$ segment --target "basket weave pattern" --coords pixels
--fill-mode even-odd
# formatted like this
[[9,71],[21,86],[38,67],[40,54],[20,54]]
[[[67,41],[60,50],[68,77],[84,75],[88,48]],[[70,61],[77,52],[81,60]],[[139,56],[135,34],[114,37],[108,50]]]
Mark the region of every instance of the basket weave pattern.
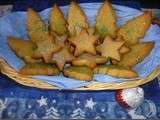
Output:
[[[88,86],[82,87],[75,89],[76,90],[111,90],[122,89],[135,87],[146,83],[149,82],[159,75],[160,71],[160,66],[158,66],[150,75],[145,78],[137,80],[127,81],[121,83],[117,83],[97,82],[91,82]],[[21,75],[7,64],[6,61],[1,58],[0,59],[0,67],[1,73],[5,74],[7,76],[16,82],[22,85],[26,86],[39,88],[44,89],[62,89],[55,86],[51,85],[42,81],[40,81],[36,79],[26,76]]]

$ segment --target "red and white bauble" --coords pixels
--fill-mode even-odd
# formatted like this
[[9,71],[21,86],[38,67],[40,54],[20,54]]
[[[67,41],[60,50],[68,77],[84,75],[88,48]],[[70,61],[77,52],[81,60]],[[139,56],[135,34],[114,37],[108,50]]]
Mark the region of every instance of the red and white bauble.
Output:
[[116,93],[116,99],[118,103],[122,106],[126,108],[136,108],[143,102],[144,98],[144,92],[142,88],[138,87],[134,88],[126,89],[122,90],[118,90]]

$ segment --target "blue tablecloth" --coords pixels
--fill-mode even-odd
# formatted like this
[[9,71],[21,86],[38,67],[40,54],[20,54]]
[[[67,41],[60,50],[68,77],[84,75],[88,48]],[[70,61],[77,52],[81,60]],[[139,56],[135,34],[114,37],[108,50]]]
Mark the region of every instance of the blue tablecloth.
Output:
[[[54,119],[59,118],[63,119],[76,118],[90,118],[94,119],[99,118],[103,119],[112,118],[132,118],[125,109],[118,105],[118,104],[115,100],[115,91],[76,91],[54,90],[45,90],[28,87],[23,86],[16,83],[4,75],[0,74],[0,118],[43,118],[47,119],[51,118]],[[160,83],[157,78],[149,83],[141,86],[145,92],[145,99],[143,103],[140,107],[135,110],[135,115],[144,117],[149,118],[160,118]],[[15,5],[14,3],[13,11],[25,11],[28,6],[32,6],[34,8],[39,11],[49,7],[53,5],[54,1],[55,0],[15,0]],[[139,4],[132,0],[127,0],[129,1],[124,0],[116,1],[118,0],[113,0],[110,2],[117,4],[125,5],[139,9],[140,9]],[[69,3],[69,1],[61,0],[62,1],[57,1],[59,5],[65,5]],[[103,2],[96,0],[78,0],[78,2]]]

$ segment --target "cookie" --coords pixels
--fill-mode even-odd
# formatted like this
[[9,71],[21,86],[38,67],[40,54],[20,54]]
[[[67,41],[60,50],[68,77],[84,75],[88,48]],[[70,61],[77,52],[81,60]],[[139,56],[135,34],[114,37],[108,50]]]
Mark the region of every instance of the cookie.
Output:
[[99,65],[101,66],[97,66],[94,70],[94,73],[97,74],[104,74],[115,77],[120,78],[134,78],[138,77],[138,74],[130,68],[128,67],[117,66],[111,65]]
[[91,35],[89,35],[86,29],[82,29],[80,33],[79,34],[79,35],[72,37],[68,39],[70,43],[71,42],[75,47],[75,50],[74,55],[77,56],[82,55],[80,54],[87,52],[85,53],[89,53],[95,55],[96,55],[95,42],[96,44],[97,36]]
[[97,64],[103,64],[107,62],[108,60],[108,59],[99,55],[93,55],[85,53],[81,55],[77,58],[72,61],[72,64],[76,66],[86,66],[90,68],[92,68],[96,67]]
[[28,63],[29,61],[30,63],[42,61],[41,59],[34,59],[33,57],[37,48],[35,44],[31,41],[27,40],[24,40],[19,38],[11,37],[12,36],[8,37],[8,44],[11,49],[16,53],[16,55],[23,59],[24,61]]
[[36,43],[38,50],[39,53],[43,58],[46,63],[50,63],[52,58],[52,55],[56,52],[58,52],[61,48],[61,46],[60,45],[55,43],[52,36],[50,35],[46,35],[44,40],[43,40],[36,42]]
[[67,32],[67,23],[62,12],[57,4],[54,4],[53,8],[51,10],[49,18],[49,27],[51,32],[54,32],[59,35],[65,35]]
[[37,57],[43,56],[42,57],[46,63],[49,63],[51,60],[51,58],[54,52],[57,52],[62,47],[54,43],[55,42],[53,36],[50,35],[48,29],[43,21],[37,12],[30,8],[29,8],[27,12],[27,26],[28,34],[31,40],[35,43],[37,47],[37,51],[35,52],[39,55],[38,56],[34,55],[35,59]]
[[95,26],[92,26],[88,28],[87,31],[89,35],[94,35],[94,34],[96,30]]
[[[99,34],[95,34],[95,28],[96,27],[92,26],[86,29],[86,30],[90,37],[91,36],[93,35],[96,36],[97,40],[96,44],[97,46],[100,42],[99,41],[99,37],[100,35]],[[75,27],[76,33],[75,37],[76,36],[78,36],[84,28],[80,27],[81,26],[77,26]]]
[[116,25],[116,19],[115,10],[114,12],[112,5],[107,1],[109,0],[105,0],[103,4],[99,10],[97,15],[96,18],[96,33],[100,34],[100,38],[103,38],[101,39],[105,38],[105,36],[109,35],[114,38],[116,37],[117,26]]
[[[121,48],[120,47],[119,53],[122,54],[122,55],[127,53],[130,52],[131,49],[124,44]],[[118,64],[119,61],[114,59],[111,59],[111,63],[114,65]]]
[[69,51],[68,47],[65,47],[63,48],[58,52],[53,55],[52,59],[53,63],[55,61],[60,71],[62,71],[64,67],[65,63],[71,62],[74,58],[74,57]]
[[115,60],[116,59],[111,59],[111,63],[114,65],[117,65],[119,61]]
[[52,64],[40,63],[28,63],[22,67],[19,72],[20,74],[25,75],[58,75],[60,73],[58,69],[59,68],[57,68],[53,65]]
[[[128,53],[130,50],[130,48],[124,44],[120,49],[119,52],[122,54]],[[121,38],[116,38],[115,41],[123,41],[123,39]]]
[[129,20],[127,23],[120,27],[120,28],[117,35],[119,37],[117,38],[122,38],[124,39],[126,43],[125,44],[129,46],[134,44],[138,43],[139,39],[143,37],[148,29],[149,29],[150,26],[152,21],[152,16],[150,12],[144,12],[144,14],[134,18],[134,19]]
[[131,51],[128,53],[124,54],[121,60],[121,61],[118,62],[118,65],[123,66],[127,66],[131,67],[134,66],[140,62],[147,56],[148,56],[152,49],[153,49],[154,45],[154,43],[152,42],[144,42],[146,43],[141,43],[130,46]]
[[85,14],[81,9],[79,5],[74,1],[72,1],[69,7],[68,12],[67,19],[68,25],[68,29],[70,36],[74,36],[76,33],[75,27],[78,26],[84,28],[88,28],[88,26],[87,19]]
[[27,12],[27,16],[26,25],[28,33],[29,38],[34,42],[36,41],[40,41],[45,39],[46,34],[48,34],[48,29],[44,22],[38,13],[31,8],[28,8]]
[[110,36],[106,36],[103,43],[101,45],[97,46],[97,51],[101,53],[101,56],[103,56],[107,58],[110,58],[115,59],[119,61],[120,61],[121,57],[121,55],[119,51],[120,48],[124,45],[124,41],[114,41]]
[[64,47],[67,41],[68,35],[66,34],[62,35],[58,35],[58,34],[52,32],[53,37],[54,35],[55,43],[62,47]]
[[120,49],[120,51],[119,49],[120,54],[125,54],[129,52],[130,52],[130,48],[125,45],[123,45]]
[[81,66],[71,66],[67,68],[65,68],[63,72],[65,76],[75,79],[85,81],[91,81],[93,77],[93,70],[87,67],[83,66],[79,67]]

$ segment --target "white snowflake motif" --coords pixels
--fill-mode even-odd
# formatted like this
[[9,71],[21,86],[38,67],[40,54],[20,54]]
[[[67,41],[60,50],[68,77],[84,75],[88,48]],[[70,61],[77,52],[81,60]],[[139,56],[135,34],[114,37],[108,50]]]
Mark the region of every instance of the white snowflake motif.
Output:
[[0,101],[0,119],[2,117],[2,113],[5,108],[6,108],[6,104],[8,100],[6,99],[3,101],[1,98]]
[[101,120],[101,117],[99,116],[97,116],[93,119],[97,119]]
[[29,110],[32,106],[30,105],[28,105]]
[[70,117],[72,119],[84,119],[85,117],[85,112],[80,108],[78,108],[74,110]]
[[11,91],[10,94],[13,95],[15,94]]
[[56,101],[57,100],[53,99],[52,103],[56,103]]
[[80,104],[80,101],[75,102],[78,104]]
[[56,108],[52,106],[52,107],[49,108],[46,112],[45,117],[44,115],[43,119],[59,119],[60,118],[60,114],[59,114],[57,109]]
[[87,99],[87,103],[85,105],[86,109],[88,106],[88,108],[93,109],[93,108],[96,104],[96,102],[93,102],[93,99],[91,97],[88,101]]
[[35,113],[31,113],[28,117],[28,119],[37,119],[38,117]]
[[105,110],[105,108],[102,108],[101,111],[104,112]]
[[135,109],[129,109],[127,110],[129,115],[130,115],[132,119],[146,119],[146,117],[145,116],[136,114],[136,109],[138,108],[133,108]]
[[44,105],[47,105],[47,98],[44,98],[42,95],[41,98],[38,100],[36,101],[38,102],[40,107]]

